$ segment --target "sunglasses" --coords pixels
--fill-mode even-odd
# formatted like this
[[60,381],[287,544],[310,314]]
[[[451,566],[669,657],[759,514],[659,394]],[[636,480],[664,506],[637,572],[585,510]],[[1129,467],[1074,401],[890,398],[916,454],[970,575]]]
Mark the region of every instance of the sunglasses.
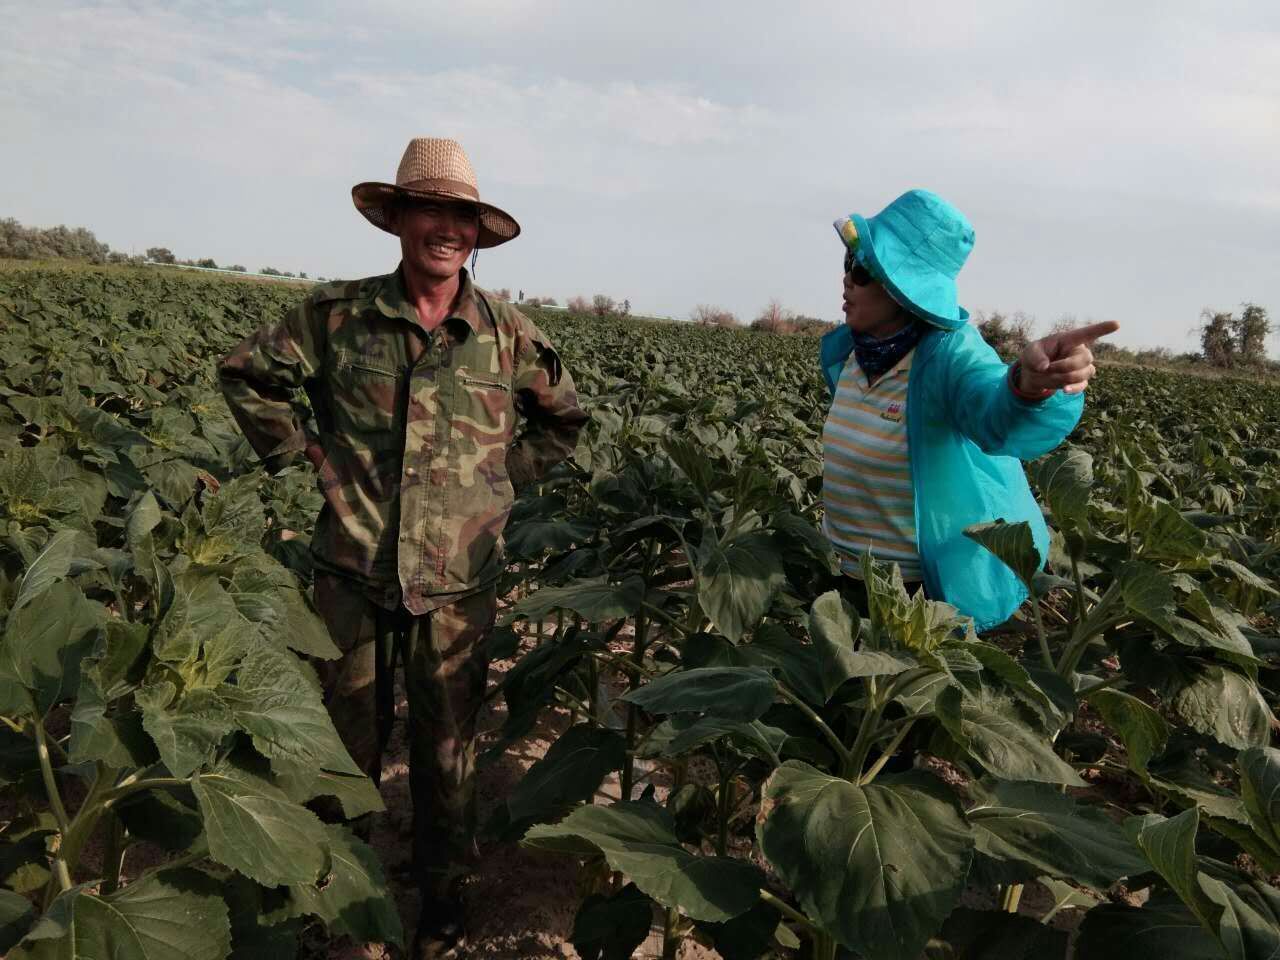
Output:
[[866,286],[877,281],[870,272],[856,259],[854,251],[847,249],[844,260],[844,270],[854,285],[859,286]]

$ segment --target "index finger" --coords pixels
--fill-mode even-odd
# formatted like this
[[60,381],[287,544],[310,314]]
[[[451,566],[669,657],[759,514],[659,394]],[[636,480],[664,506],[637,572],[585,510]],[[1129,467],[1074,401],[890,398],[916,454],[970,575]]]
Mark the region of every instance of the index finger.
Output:
[[1090,344],[1102,337],[1114,333],[1120,329],[1120,324],[1115,321],[1105,321],[1072,330],[1066,331],[1059,335],[1058,344],[1060,350],[1071,350],[1078,346]]

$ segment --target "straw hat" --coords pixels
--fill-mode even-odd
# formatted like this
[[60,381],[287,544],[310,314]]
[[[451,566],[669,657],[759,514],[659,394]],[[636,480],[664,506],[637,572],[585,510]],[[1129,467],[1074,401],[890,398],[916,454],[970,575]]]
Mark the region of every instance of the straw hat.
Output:
[[352,188],[353,202],[362,215],[374,225],[390,233],[396,233],[387,223],[386,208],[397,196],[430,198],[437,197],[472,201],[479,209],[479,232],[476,248],[494,247],[515,238],[520,232],[520,227],[513,217],[496,207],[480,201],[475,175],[465,152],[460,144],[452,139],[419,137],[410,141],[401,159],[394,184],[378,182],[362,182]]

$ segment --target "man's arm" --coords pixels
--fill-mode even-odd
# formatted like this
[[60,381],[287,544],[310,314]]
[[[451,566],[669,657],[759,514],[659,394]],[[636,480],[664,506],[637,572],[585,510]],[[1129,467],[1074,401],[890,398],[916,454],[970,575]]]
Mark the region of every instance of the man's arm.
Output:
[[519,347],[515,361],[513,389],[517,409],[526,420],[525,428],[509,449],[507,457],[508,472],[514,487],[519,490],[543,477],[552,467],[572,454],[576,446],[578,435],[589,416],[579,407],[572,377],[562,366],[559,357],[547,337],[525,318],[521,317]]
[[316,376],[321,366],[324,352],[324,331],[316,321],[310,297],[295,308],[278,324],[261,328],[236,346],[219,364],[218,376],[220,387],[233,416],[269,472],[274,473],[296,461],[299,454],[304,452],[314,462],[319,458],[318,446],[306,435],[295,402],[296,390]]

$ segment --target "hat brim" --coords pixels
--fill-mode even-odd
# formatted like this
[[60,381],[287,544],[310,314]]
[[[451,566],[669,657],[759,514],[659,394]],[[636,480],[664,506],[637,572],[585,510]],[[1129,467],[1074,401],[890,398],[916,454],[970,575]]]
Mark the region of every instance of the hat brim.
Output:
[[[959,305],[955,282],[922,262],[918,263],[919,271],[910,269],[916,259],[899,251],[889,251],[885,248],[895,244],[895,239],[890,231],[877,231],[860,214],[851,214],[846,221],[836,221],[835,229],[847,249],[851,246],[848,232],[857,237],[855,251],[858,258],[895,301],[911,312],[933,325],[949,331],[963,327],[969,320],[969,312]],[[891,272],[885,268],[885,259],[892,259],[898,266]],[[843,223],[851,224],[852,232],[842,228]]]
[[476,244],[477,249],[491,248],[510,241],[520,234],[521,228],[513,217],[499,208],[461,193],[446,191],[420,191],[380,182],[364,182],[352,187],[352,199],[357,210],[371,223],[378,228],[394,235],[398,235],[387,222],[387,206],[398,197],[439,198],[462,200],[475,204],[479,211],[479,231]]

